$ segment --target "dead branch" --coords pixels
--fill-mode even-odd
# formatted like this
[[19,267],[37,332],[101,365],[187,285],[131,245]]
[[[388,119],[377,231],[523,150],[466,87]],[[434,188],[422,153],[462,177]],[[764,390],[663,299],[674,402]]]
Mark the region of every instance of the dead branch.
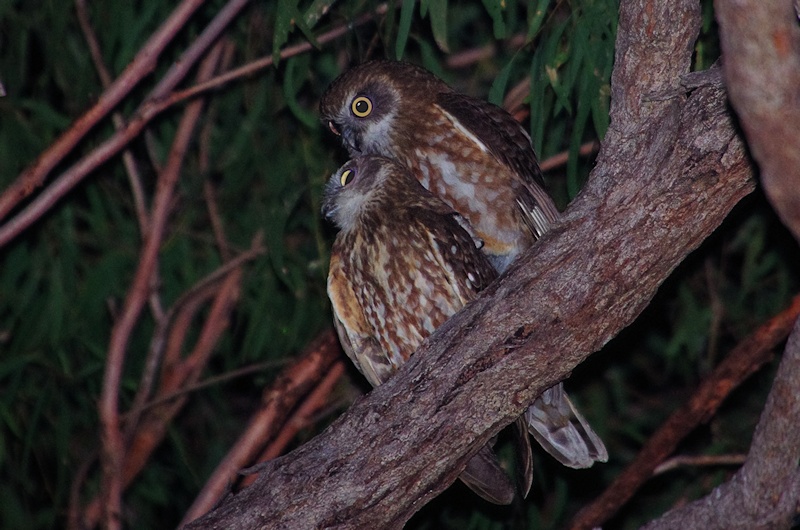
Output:
[[789,307],[771,319],[738,344],[701,385],[686,404],[675,411],[648,440],[635,458],[604,492],[601,496],[581,510],[569,526],[573,529],[590,529],[600,526],[617,512],[654,473],[656,469],[675,449],[684,438],[701,423],[708,421],[715,413],[726,397],[752,374],[773,357],[773,350],[786,339],[800,313],[800,296],[796,296]]
[[264,390],[261,407],[254,414],[245,430],[214,471],[183,518],[182,524],[186,524],[208,511],[226,492],[240,470],[251,463],[264,445],[275,437],[296,405],[325,374],[340,357],[340,349],[333,329],[328,329],[310,344],[299,358],[283,371],[272,386]]

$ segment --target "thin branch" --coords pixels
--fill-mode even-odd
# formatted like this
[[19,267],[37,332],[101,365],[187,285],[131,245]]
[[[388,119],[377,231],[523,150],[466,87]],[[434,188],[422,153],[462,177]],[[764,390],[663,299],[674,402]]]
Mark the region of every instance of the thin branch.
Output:
[[726,454],[722,455],[680,455],[667,459],[653,470],[653,476],[665,473],[682,467],[729,466],[740,466],[746,461],[746,455],[742,454]]
[[[340,357],[329,369],[324,378],[314,390],[304,401],[300,408],[285,423],[279,434],[269,445],[258,459],[259,463],[275,458],[283,453],[287,446],[300,430],[309,426],[312,419],[327,404],[330,393],[345,371],[344,362]],[[255,475],[249,475],[242,483],[248,486],[252,481],[249,477],[255,478]]]
[[181,526],[192,521],[208,511],[225,493],[241,468],[250,464],[264,445],[275,436],[296,404],[323,376],[329,368],[341,356],[337,339],[332,329],[328,329],[310,344],[302,355],[278,377],[271,387],[264,389],[261,408],[253,415],[247,427],[225,457],[217,466],[184,516]]
[[[274,361],[268,361],[252,364],[211,377],[190,385],[185,385],[178,390],[155,398],[151,401],[145,403],[141,408],[141,412],[143,412],[172,401],[179,397],[189,394],[214,386],[256,373],[262,372],[267,369],[281,367],[289,362],[287,358]],[[122,416],[122,420],[127,422],[130,413],[127,413]]]
[[43,183],[47,175],[77,144],[98,122],[102,119],[146,76],[154,70],[160,55],[197,9],[204,4],[204,0],[183,0],[140,50],[128,66],[108,90],[104,91],[97,103],[82,116],[43,153],[0,196],[0,219],[4,218],[24,199]]
[[[567,163],[569,156],[569,152],[565,151],[547,158],[540,163],[540,167],[543,172],[550,171]],[[599,151],[600,147],[600,143],[597,141],[590,141],[581,145],[578,152],[580,156],[589,156]]]
[[[104,526],[109,530],[121,527],[121,502],[123,486],[123,468],[125,452],[125,444],[120,426],[119,407],[120,385],[128,341],[144,304],[149,297],[153,274],[157,267],[158,255],[166,227],[166,223],[174,188],[177,183],[185,154],[192,136],[193,130],[202,110],[203,100],[198,100],[187,107],[178,127],[165,171],[160,175],[151,216],[150,230],[140,255],[139,263],[119,318],[112,330],[106,362],[99,408],[102,446],[103,491]],[[213,57],[201,65],[198,76],[208,78],[216,65]]]
[[[173,65],[141,105],[126,127],[113,135],[90,153],[86,155],[62,174],[23,209],[0,228],[0,248],[6,244],[33,223],[93,170],[116,154],[144,129],[147,123],[167,107],[162,100],[175,88],[224,29],[246,4],[248,0],[230,0]],[[155,60],[163,47],[154,49],[153,41],[162,44],[156,37],[165,38],[164,26],[176,33],[185,21],[174,14],[151,39],[109,90],[105,91],[98,104],[80,118],[27,170],[0,196],[0,218],[6,215],[41,184],[49,172],[72,150],[79,140],[127,94],[132,87],[125,84],[132,76],[127,74],[133,70],[136,82],[155,67]],[[202,0],[191,0],[192,10],[203,4]],[[185,0],[179,9],[191,1]]]
[[[113,80],[104,62],[100,47],[99,42],[90,21],[86,0],[75,0],[76,12],[80,28],[83,33],[91,56],[104,90],[108,89]],[[133,196],[135,209],[142,237],[148,232],[148,226],[149,222],[145,195],[139,171],[132,153],[129,149],[125,149],[122,154],[124,164]],[[112,118],[115,127],[118,131],[124,128],[124,119],[120,112],[113,112]]]
[[571,529],[590,529],[600,526],[618,511],[654,473],[656,468],[672,453],[680,442],[700,424],[709,420],[715,413],[726,397],[759,368],[774,357],[773,349],[786,339],[800,313],[800,294],[793,299],[790,306],[772,318],[739,343],[700,386],[685,405],[676,410],[646,442],[636,457],[603,493],[600,497],[582,509],[571,523]]

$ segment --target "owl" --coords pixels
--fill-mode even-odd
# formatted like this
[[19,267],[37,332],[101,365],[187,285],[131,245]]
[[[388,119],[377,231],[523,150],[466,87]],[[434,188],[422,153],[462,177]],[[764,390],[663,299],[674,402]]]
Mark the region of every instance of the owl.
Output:
[[[423,340],[474,297],[496,277],[496,271],[479,249],[480,245],[461,216],[419,184],[406,168],[384,157],[364,156],[352,159],[333,175],[326,186],[323,201],[323,214],[339,228],[332,250],[327,289],[334,312],[334,323],[344,350],[358,369],[374,387],[383,383],[412,355]],[[487,445],[472,458],[460,478],[479,495],[496,504],[509,504],[514,496],[514,487]],[[523,493],[527,494],[532,479],[530,446],[523,421],[519,426]]]
[[[465,219],[483,245],[482,250],[497,271],[503,272],[514,259],[544,234],[558,219],[559,213],[546,191],[529,135],[506,111],[492,104],[457,92],[428,71],[407,63],[388,61],[371,61],[355,67],[335,79],[320,100],[321,118],[341,140],[351,155],[380,155],[395,160],[409,169],[419,182]],[[580,468],[608,459],[605,446],[570,401],[560,383],[544,392],[525,413],[530,432],[546,450],[564,465]]]

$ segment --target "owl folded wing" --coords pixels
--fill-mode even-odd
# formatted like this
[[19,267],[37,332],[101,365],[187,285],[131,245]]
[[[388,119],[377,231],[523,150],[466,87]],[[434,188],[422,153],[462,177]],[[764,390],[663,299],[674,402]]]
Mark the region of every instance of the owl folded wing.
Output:
[[524,215],[523,220],[537,239],[547,232],[559,217],[559,213],[544,187],[544,182],[529,135],[521,125],[503,109],[486,101],[466,95],[453,92],[448,92],[437,95],[437,104],[483,144],[493,156],[513,171],[518,177],[517,203]]
[[343,270],[341,261],[334,252],[331,257],[331,264],[328,279],[328,293],[333,306],[334,320],[334,325],[345,353],[374,388],[386,381],[394,369],[383,352],[369,325],[359,304],[352,283]]

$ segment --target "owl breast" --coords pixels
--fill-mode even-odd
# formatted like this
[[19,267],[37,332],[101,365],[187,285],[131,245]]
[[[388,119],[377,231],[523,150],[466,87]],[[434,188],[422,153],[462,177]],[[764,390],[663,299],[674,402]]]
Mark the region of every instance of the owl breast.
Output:
[[441,260],[437,249],[432,247],[428,234],[407,226],[403,235],[392,234],[384,227],[377,227],[378,233],[373,234],[383,244],[358,246],[351,255],[353,261],[353,284],[357,286],[356,293],[366,319],[374,330],[375,336],[395,370],[412,355],[422,341],[464,305],[473,294],[459,291],[460,287],[453,280],[453,271]]
[[484,245],[483,249],[487,254],[501,256],[513,256],[532,244],[533,239],[520,218],[515,198],[519,192],[512,187],[519,180],[510,169],[492,155],[483,143],[458,124],[452,117],[442,110],[433,117],[431,127],[416,130],[413,150],[400,156],[406,165],[411,168],[419,182],[467,219]]

